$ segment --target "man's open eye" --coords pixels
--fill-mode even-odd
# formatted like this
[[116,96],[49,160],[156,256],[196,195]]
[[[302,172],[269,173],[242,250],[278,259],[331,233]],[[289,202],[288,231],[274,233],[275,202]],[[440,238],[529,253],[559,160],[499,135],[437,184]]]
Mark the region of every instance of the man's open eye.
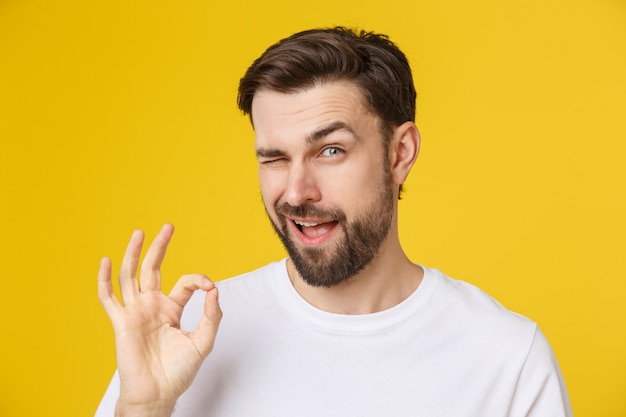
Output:
[[343,150],[337,147],[331,147],[333,146],[324,148],[321,154],[322,156],[331,157],[337,156],[343,153]]

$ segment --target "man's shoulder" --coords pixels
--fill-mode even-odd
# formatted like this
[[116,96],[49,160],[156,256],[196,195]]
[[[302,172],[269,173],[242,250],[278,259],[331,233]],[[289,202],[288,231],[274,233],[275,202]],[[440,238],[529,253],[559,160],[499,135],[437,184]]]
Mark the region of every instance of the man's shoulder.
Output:
[[502,335],[503,338],[523,339],[532,340],[537,329],[536,323],[524,316],[507,308],[481,288],[471,283],[450,277],[437,270],[430,269],[429,272],[434,280],[438,281],[437,290],[433,292],[431,302],[440,312],[444,316],[450,318],[449,322],[456,323],[471,331]]
[[436,269],[428,269],[429,273],[434,280],[438,281],[438,289],[433,296],[440,297],[454,302],[460,308],[469,308],[474,309],[479,312],[492,313],[502,313],[506,315],[514,314],[486,291],[471,282],[451,277]]

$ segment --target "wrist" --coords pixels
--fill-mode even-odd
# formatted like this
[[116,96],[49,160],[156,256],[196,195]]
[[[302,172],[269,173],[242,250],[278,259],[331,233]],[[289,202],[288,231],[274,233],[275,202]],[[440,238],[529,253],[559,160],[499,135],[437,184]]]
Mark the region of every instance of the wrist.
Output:
[[115,417],[171,417],[174,408],[175,402],[165,401],[158,401],[142,404],[129,404],[125,402],[120,398],[116,404],[115,413]]

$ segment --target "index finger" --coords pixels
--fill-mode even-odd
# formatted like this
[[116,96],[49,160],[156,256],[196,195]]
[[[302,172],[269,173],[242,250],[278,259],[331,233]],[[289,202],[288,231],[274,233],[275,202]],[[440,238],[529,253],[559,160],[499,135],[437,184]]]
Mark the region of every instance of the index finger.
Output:
[[141,265],[140,286],[140,290],[143,292],[160,290],[160,269],[169,243],[173,234],[174,230],[173,226],[167,222],[161,229],[159,233],[150,246]]

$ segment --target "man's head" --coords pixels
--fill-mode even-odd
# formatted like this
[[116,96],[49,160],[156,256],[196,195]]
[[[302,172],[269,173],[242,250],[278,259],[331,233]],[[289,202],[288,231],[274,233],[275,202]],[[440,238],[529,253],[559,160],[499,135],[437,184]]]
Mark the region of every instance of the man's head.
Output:
[[249,68],[239,84],[238,104],[243,113],[251,116],[252,102],[257,91],[264,89],[285,93],[301,91],[318,84],[336,81],[348,81],[354,83],[361,91],[371,112],[381,118],[384,138],[387,138],[392,128],[408,121],[415,121],[415,107],[416,95],[410,67],[404,54],[384,35],[363,31],[358,32],[342,27],[335,28],[308,30],[293,35],[280,41],[266,50]]
[[419,135],[413,122],[415,94],[407,61],[399,50],[383,36],[337,28],[303,32],[271,46],[250,68],[240,83],[239,106],[251,117],[256,133],[256,150],[259,163],[259,178],[265,206],[273,226],[285,245],[300,276],[311,285],[329,287],[339,284],[359,273],[383,252],[398,247],[388,241],[390,230],[394,230],[393,242],[397,242],[397,200],[400,186],[408,174],[419,149]]

